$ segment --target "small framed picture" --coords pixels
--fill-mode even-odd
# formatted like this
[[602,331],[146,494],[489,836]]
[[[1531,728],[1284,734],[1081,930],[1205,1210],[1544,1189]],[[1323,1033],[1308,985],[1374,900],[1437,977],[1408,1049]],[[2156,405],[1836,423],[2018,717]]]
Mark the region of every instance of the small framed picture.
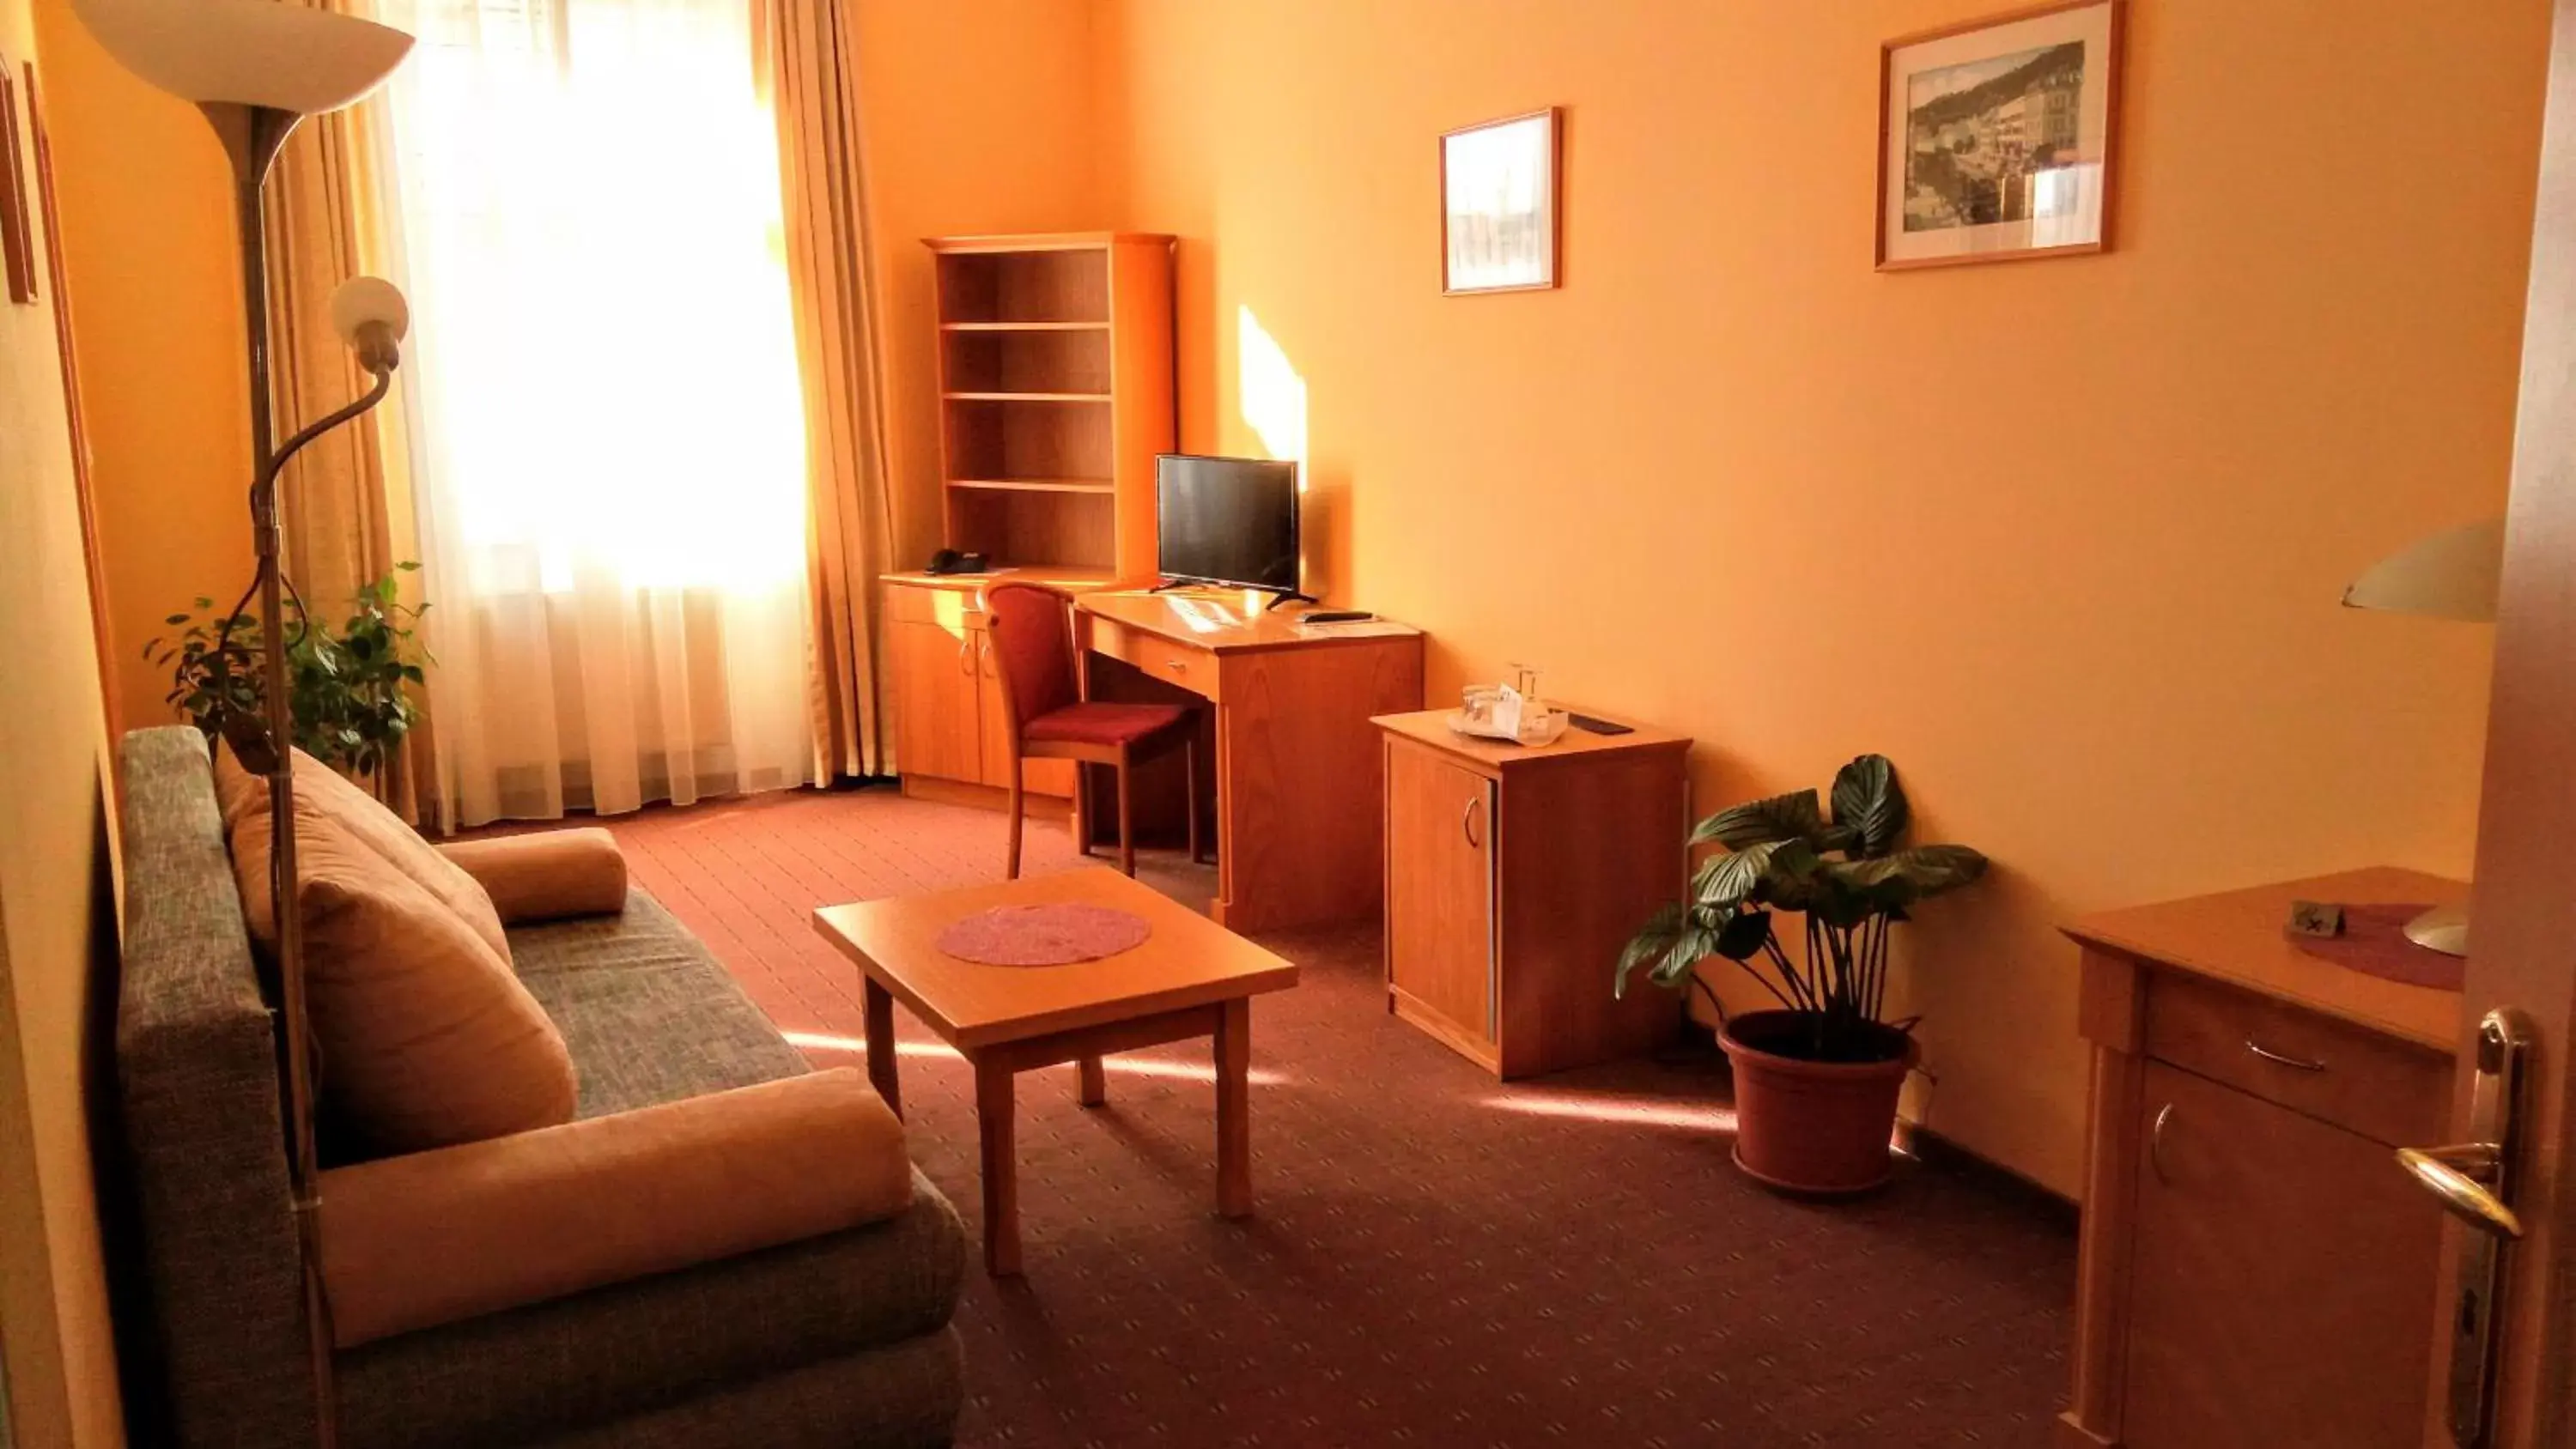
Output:
[[1443,290],[1451,294],[1550,289],[1558,284],[1559,111],[1552,108],[1453,130],[1441,136],[1441,181],[1443,201]]
[[1881,270],[2105,251],[2109,245],[2122,0],[2070,0],[1907,37],[1882,45],[1877,261]]

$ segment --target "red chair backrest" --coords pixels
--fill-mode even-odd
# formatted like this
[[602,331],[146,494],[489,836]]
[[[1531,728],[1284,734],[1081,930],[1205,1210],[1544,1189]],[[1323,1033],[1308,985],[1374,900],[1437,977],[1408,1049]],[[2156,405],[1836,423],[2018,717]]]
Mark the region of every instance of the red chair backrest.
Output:
[[991,584],[983,592],[997,671],[1011,712],[1014,741],[1027,722],[1079,701],[1079,687],[1074,658],[1071,595],[1038,584],[1006,583]]

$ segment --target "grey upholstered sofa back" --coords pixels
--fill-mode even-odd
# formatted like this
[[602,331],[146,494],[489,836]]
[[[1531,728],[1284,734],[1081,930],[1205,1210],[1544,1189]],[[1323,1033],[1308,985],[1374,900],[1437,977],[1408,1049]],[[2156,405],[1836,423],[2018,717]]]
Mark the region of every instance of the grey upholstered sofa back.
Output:
[[148,1275],[154,1340],[180,1444],[289,1446],[311,1440],[312,1380],[284,1133],[277,1033],[259,981],[228,856],[204,738],[188,726],[133,730],[120,744],[125,915],[116,1047],[122,1123]]

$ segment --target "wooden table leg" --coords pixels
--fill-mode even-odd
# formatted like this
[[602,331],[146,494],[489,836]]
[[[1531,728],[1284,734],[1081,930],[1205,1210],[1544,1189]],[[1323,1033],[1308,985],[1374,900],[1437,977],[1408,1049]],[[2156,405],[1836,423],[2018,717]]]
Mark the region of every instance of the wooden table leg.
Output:
[[1080,1057],[1078,1062],[1079,1076],[1078,1103],[1085,1107],[1098,1107],[1106,1103],[1106,1081],[1103,1060],[1097,1056]]
[[988,1272],[995,1277],[1015,1276],[1021,1273],[1021,1248],[1017,1210],[1014,1103],[1014,1075],[1006,1061],[985,1057],[972,1058],[975,1075],[981,1153],[985,1256]]
[[1252,1200],[1248,1127],[1248,1075],[1250,1031],[1249,998],[1238,998],[1224,1002],[1213,1048],[1216,1081],[1218,1144],[1218,1210],[1223,1217],[1238,1218],[1251,1214]]
[[865,1046],[869,1079],[889,1109],[900,1119],[902,1115],[897,1070],[898,1058],[893,1020],[893,997],[872,977],[863,977],[863,1017]]

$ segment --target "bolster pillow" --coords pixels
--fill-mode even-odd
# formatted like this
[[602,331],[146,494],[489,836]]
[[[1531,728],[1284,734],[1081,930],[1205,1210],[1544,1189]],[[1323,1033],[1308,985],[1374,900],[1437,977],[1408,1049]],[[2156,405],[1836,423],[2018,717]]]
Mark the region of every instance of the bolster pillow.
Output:
[[529,1132],[324,1171],[319,1183],[323,1275],[341,1348],[880,1221],[902,1213],[913,1197],[902,1126],[856,1069],[838,1068]]
[[606,829],[590,827],[443,844],[438,848],[485,889],[503,924],[517,924],[565,917],[618,913],[623,908],[628,886],[626,864],[616,838]]

